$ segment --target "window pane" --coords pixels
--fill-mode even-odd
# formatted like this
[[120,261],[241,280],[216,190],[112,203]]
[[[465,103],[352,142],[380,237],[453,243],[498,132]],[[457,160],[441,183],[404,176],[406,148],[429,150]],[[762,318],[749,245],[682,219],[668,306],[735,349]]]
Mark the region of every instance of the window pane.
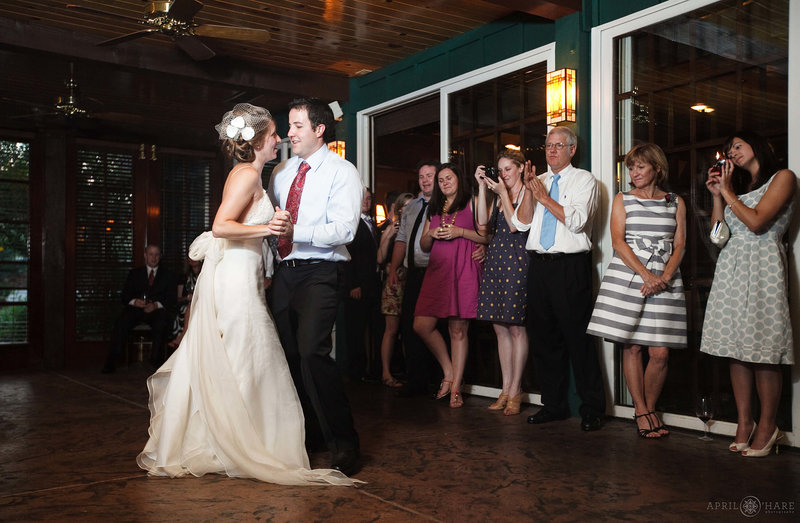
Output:
[[0,343],[22,343],[27,342],[28,326],[28,307],[24,305],[4,306],[0,304]]
[[6,181],[11,180],[23,181],[27,182],[29,177],[29,144],[20,142],[6,141],[0,140],[0,180]]
[[[29,240],[29,223],[12,223],[0,221],[0,262],[9,261],[28,261],[30,249]],[[25,214],[27,217],[27,208]]]
[[162,241],[163,263],[177,271],[182,272],[183,262],[187,255],[190,244],[198,235],[210,227],[210,177],[211,163],[209,159],[175,155],[164,155],[162,191]]
[[29,161],[30,145],[26,143],[0,140],[0,343],[23,343],[28,341],[28,315],[27,308],[29,277],[30,229],[29,188]]
[[[659,406],[678,413],[693,415],[694,395],[701,388],[712,388],[720,401],[719,420],[736,421],[726,362],[699,354],[699,341],[718,250],[709,243],[708,234],[712,199],[704,184],[707,170],[728,136],[743,128],[766,135],[785,164],[787,141],[788,50],[788,2],[776,0],[749,2],[725,0],[712,5],[636,31],[617,39],[615,76],[618,80],[617,120],[617,159],[633,145],[641,141],[655,142],[665,150],[669,164],[668,188],[681,194],[687,205],[687,246],[681,268],[686,293],[689,324],[689,351],[675,351],[677,365],[671,365]],[[783,400],[778,421],[784,425],[791,416],[791,401]],[[618,403],[630,404],[621,371],[617,368],[620,383]],[[627,171],[623,166],[621,188],[629,188]]]
[[[546,169],[543,146],[547,130],[546,119],[545,87],[546,63],[541,62],[519,70],[449,94],[451,140],[450,147],[450,161],[456,163],[468,173],[473,173],[477,165],[494,165],[497,155],[508,145],[519,147],[524,156],[536,164],[538,169]],[[465,380],[470,383],[498,387],[502,384],[496,351],[496,338],[489,323],[477,322],[470,326],[470,354],[465,372]],[[522,380],[524,390],[538,390],[530,360]],[[472,114],[476,120],[473,126]]]
[[120,309],[119,294],[127,272],[132,264],[133,232],[133,160],[131,153],[100,150],[79,150],[77,156],[78,162],[76,190],[76,271],[75,276],[76,340],[102,340],[108,335],[109,328]]
[[15,221],[23,218],[27,221],[29,201],[28,194],[28,183],[0,181],[0,221],[4,222],[9,221]]

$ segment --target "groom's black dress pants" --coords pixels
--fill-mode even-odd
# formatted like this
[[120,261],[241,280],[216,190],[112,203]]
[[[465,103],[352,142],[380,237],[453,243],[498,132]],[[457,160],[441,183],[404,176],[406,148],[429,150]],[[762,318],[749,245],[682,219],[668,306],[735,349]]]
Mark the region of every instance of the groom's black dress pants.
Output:
[[336,320],[338,305],[341,298],[344,268],[342,263],[322,261],[315,263],[302,263],[292,267],[280,263],[271,286],[270,305],[279,335],[306,418],[306,440],[308,444],[322,436],[329,449],[334,452],[358,449],[359,443],[350,408],[336,364],[330,355],[332,348],[331,332]]

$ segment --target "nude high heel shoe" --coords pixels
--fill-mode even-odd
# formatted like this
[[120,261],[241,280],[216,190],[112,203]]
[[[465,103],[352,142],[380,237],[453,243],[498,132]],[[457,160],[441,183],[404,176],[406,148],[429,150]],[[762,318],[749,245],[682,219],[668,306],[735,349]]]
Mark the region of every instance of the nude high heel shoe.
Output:
[[772,436],[765,447],[761,449],[755,449],[749,448],[742,451],[740,455],[747,457],[764,457],[770,454],[773,446],[774,446],[777,455],[779,452],[778,442],[783,436],[777,426]]
[[505,393],[501,393],[495,402],[488,407],[488,410],[492,410],[496,411],[504,409],[509,399],[509,395]]
[[504,415],[508,416],[513,415],[518,415],[520,412],[520,405],[521,403],[522,393],[508,399],[507,405],[504,411]]
[[758,425],[754,422],[753,427],[749,436],[746,442],[742,443],[732,442],[729,446],[729,451],[734,452],[741,452],[749,448],[749,444],[752,439]]

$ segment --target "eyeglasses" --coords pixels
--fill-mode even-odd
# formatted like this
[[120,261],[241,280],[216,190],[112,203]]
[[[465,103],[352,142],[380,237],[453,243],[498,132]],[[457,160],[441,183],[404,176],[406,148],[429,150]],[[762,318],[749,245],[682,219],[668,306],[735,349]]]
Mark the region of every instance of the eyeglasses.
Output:
[[545,150],[549,150],[554,149],[561,150],[565,148],[570,146],[570,144],[567,144],[559,142],[560,143],[546,143],[544,146]]

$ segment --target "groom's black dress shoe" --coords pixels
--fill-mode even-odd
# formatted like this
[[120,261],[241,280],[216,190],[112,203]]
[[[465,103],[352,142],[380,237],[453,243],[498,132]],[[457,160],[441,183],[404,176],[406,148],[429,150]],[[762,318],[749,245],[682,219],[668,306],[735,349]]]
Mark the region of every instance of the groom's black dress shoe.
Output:
[[360,467],[360,455],[358,450],[352,449],[354,450],[337,451],[332,454],[331,468],[339,471],[346,475],[350,476],[358,471]]
[[597,416],[591,415],[587,415],[582,417],[581,428],[585,431],[593,431],[601,429],[601,419]]
[[559,414],[555,414],[543,408],[536,413],[532,415],[527,418],[527,422],[530,424],[540,424],[567,419],[568,415]]

